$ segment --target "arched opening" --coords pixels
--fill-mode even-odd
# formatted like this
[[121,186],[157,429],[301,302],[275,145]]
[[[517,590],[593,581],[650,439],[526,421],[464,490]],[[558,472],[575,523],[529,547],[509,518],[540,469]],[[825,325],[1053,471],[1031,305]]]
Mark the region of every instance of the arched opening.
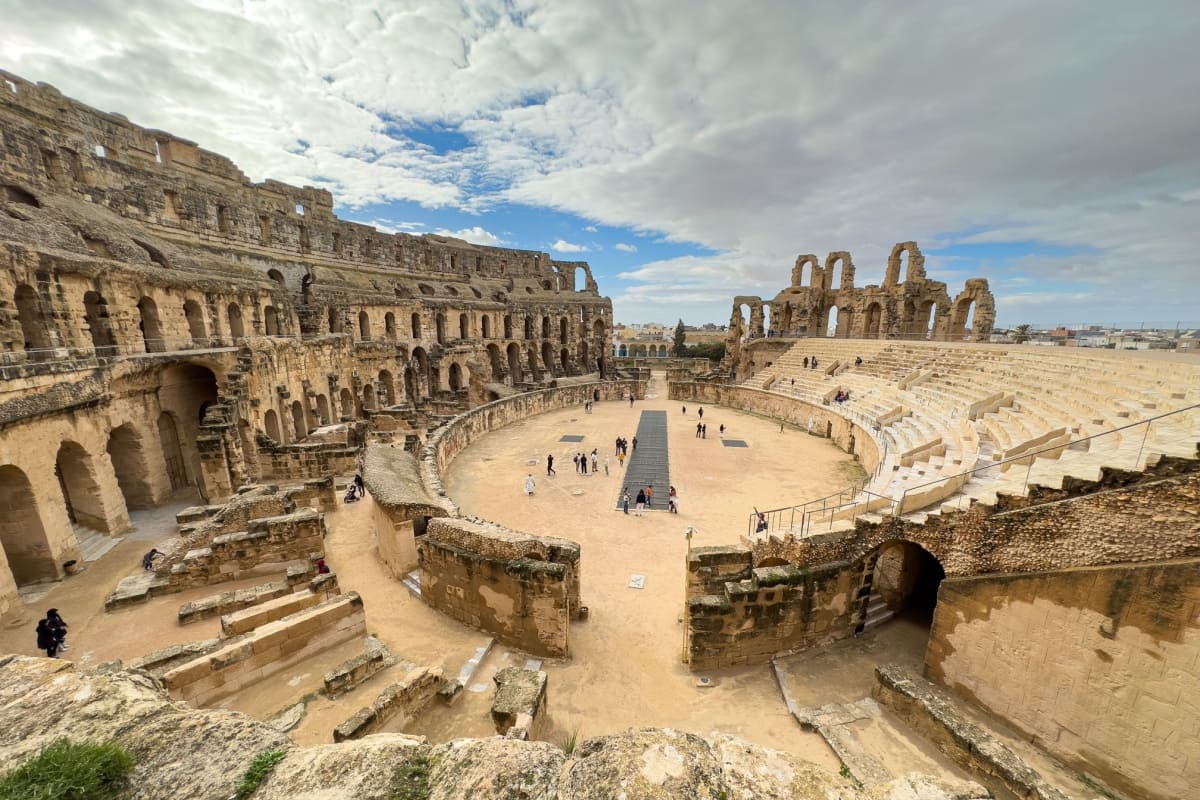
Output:
[[503,338],[508,339],[513,338],[513,321],[511,315],[505,315],[503,319],[503,326],[504,334]]
[[417,387],[419,395],[426,398],[432,391],[430,361],[426,351],[422,348],[418,347],[413,349],[412,359],[415,364],[415,369],[417,381]]
[[865,320],[863,332],[864,338],[879,338],[880,330],[882,315],[882,306],[877,302],[873,302],[867,308],[865,314]]
[[404,386],[406,397],[410,402],[415,402],[417,398],[417,387],[415,371],[410,367],[406,367],[404,371]]
[[395,387],[393,375],[389,370],[381,370],[379,373],[379,385],[382,393],[385,406],[389,407],[396,405]]
[[960,300],[955,304],[952,317],[951,332],[953,338],[967,338],[972,332],[975,302],[973,298],[968,297]]
[[329,333],[334,334],[343,332],[343,323],[340,310],[333,306],[328,307],[328,315]]
[[491,338],[491,330],[490,317],[486,314],[481,317],[481,328],[482,338]]
[[308,428],[304,406],[300,400],[294,400],[291,406],[291,412],[293,428],[293,441],[299,441],[306,437],[308,433]]
[[390,341],[394,341],[396,337],[395,316],[393,312],[387,312],[384,319],[385,325],[385,337]]
[[603,319],[596,319],[593,323],[592,327],[593,337],[599,342],[605,338],[605,328]]
[[507,357],[512,386],[516,385],[524,380],[520,358],[520,348],[514,343],[510,343],[507,348]]
[[544,341],[542,345],[541,354],[542,364],[547,371],[553,374],[555,363],[553,347],[549,341]]
[[828,320],[826,328],[824,332],[825,336],[833,337],[838,335],[839,325],[842,316],[838,307],[833,306],[828,309]]
[[534,322],[532,317],[526,316],[523,323],[523,335],[525,339],[530,339],[534,338]]
[[867,613],[859,629],[873,627],[893,617],[900,617],[928,629],[932,623],[940,584],[945,577],[945,570],[935,557],[919,545],[909,541],[893,540],[881,545],[872,575]]
[[[204,477],[200,464],[200,453],[196,443],[200,425],[206,408],[218,400],[218,387],[216,377],[212,370],[198,363],[175,365],[164,369],[161,375],[158,395],[160,410],[169,412],[173,422],[172,427],[176,433],[186,485],[194,485],[197,479]],[[163,456],[168,457],[168,451],[164,445]]]
[[172,490],[176,491],[188,485],[187,473],[177,425],[174,417],[169,411],[163,411],[159,416],[157,423],[157,428],[166,466],[168,479]]
[[45,322],[47,317],[42,313],[40,300],[35,290],[27,284],[17,285],[14,297],[14,301],[24,341],[24,348],[33,357],[46,357],[51,346],[51,341]]
[[910,299],[905,301],[904,306],[902,324],[902,331],[906,338],[915,338],[921,334],[922,330],[918,321],[918,311],[917,304],[914,300]]
[[319,421],[322,426],[331,424],[330,406],[328,399],[325,394],[318,394],[316,398],[316,404]]
[[118,485],[124,497],[127,509],[133,510],[150,507],[153,503],[153,495],[150,484],[150,471],[140,435],[127,423],[113,430],[110,434],[107,446],[107,451],[112,462]]
[[486,347],[489,358],[489,363],[491,370],[491,376],[493,381],[501,381],[503,378],[503,363],[498,345],[494,344],[490,344]]
[[436,339],[438,344],[444,345],[446,340],[446,323],[444,314],[438,313],[435,317],[435,323]]
[[462,371],[459,364],[452,362],[449,367],[448,378],[450,391],[458,391],[463,388]]
[[624,358],[628,356],[628,348],[626,344],[623,343],[618,346],[618,357]]
[[115,341],[111,328],[106,302],[102,296],[96,291],[90,291],[84,294],[85,317],[93,347],[99,356],[116,354]]
[[240,307],[236,304],[230,304],[227,309],[227,313],[231,335],[235,340],[244,338],[245,334],[244,328],[244,324]]
[[282,440],[278,416],[274,409],[268,409],[264,415],[264,429],[267,436],[277,443],[282,443]]
[[284,275],[277,269],[270,269],[266,275],[280,287],[286,290],[286,285]]
[[349,420],[357,418],[358,414],[353,394],[348,387],[344,387],[340,390],[339,397],[340,418]]
[[541,322],[541,337],[544,339],[549,339],[551,335],[551,320],[549,316],[543,316]]
[[589,359],[589,350],[587,340],[581,340],[579,348],[579,360],[581,367],[585,372],[588,371]]
[[0,542],[16,584],[22,586],[39,581],[58,577],[58,568],[52,555],[30,481],[20,469],[11,465],[0,466]]
[[359,336],[361,341],[371,341],[371,328],[369,315],[365,310],[361,310],[358,315]]
[[166,344],[162,333],[161,324],[155,302],[150,297],[142,297],[137,304],[140,318],[140,327],[146,352],[166,352]]
[[569,371],[570,359],[568,350],[565,347],[560,350],[560,361],[561,367],[564,372],[565,373]]
[[564,317],[559,320],[559,332],[560,344],[566,344],[568,341],[568,323],[567,318]]
[[206,332],[202,309],[198,302],[194,300],[187,300],[184,304],[184,311],[188,326],[191,339],[193,344],[203,346],[206,342]]
[[932,336],[935,322],[935,302],[931,300],[923,303],[914,322],[914,332],[927,338]]
[[361,391],[362,405],[364,410],[374,410],[376,407],[376,391],[374,385],[369,382],[365,382]]
[[421,326],[422,328],[420,313],[414,312],[411,316],[411,335],[413,339],[421,339]]
[[267,336],[276,336],[280,335],[280,329],[278,311],[274,306],[266,306],[264,310],[264,320],[265,332]]
[[92,458],[82,446],[72,441],[64,441],[59,448],[55,464],[55,471],[61,487],[66,512],[71,522],[104,532],[109,532],[110,528]]
[[469,317],[465,314],[459,314],[459,337],[461,340],[465,340],[469,338]]

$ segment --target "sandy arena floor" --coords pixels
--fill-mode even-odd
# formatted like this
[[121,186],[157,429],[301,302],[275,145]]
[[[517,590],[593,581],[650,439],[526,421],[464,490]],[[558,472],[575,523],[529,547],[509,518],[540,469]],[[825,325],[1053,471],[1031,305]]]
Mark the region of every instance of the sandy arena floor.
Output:
[[[556,412],[497,431],[464,450],[450,467],[445,485],[462,509],[520,530],[575,539],[583,546],[583,600],[590,610],[589,620],[572,625],[571,660],[542,662],[549,675],[549,740],[560,741],[576,730],[581,737],[620,731],[632,726],[670,726],[703,733],[721,731],[791,752],[835,770],[840,764],[818,735],[803,732],[788,714],[769,665],[722,671],[711,688],[699,688],[681,659],[686,526],[697,528],[692,546],[737,543],[753,506],[766,509],[819,497],[842,488],[861,474],[855,461],[826,441],[760,417],[706,406],[707,440],[694,437],[699,408],[667,401],[665,382],[655,379],[645,401],[599,403],[590,415],[581,408]],[[0,629],[0,651],[34,654],[32,627],[46,606],[57,605],[72,626],[71,657],[91,663],[134,657],[167,644],[215,636],[217,620],[181,628],[174,613],[185,600],[271,579],[266,577],[160,598],[138,608],[105,615],[101,601],[122,576],[136,570],[141,551],[172,532],[173,506],[139,516],[137,533],[79,576],[58,585],[24,614],[10,615]],[[488,636],[433,612],[387,575],[377,557],[368,501],[329,513],[326,554],[344,589],[358,591],[364,599],[369,630],[408,662],[442,665],[452,677]],[[264,719],[299,701],[308,702],[306,717],[291,734],[299,743],[329,742],[332,728],[371,700],[399,671],[375,678],[335,703],[315,695],[325,670],[362,649],[356,642],[313,659],[221,704]],[[682,514],[653,511],[640,518],[614,509],[622,481],[612,442],[619,435],[632,439],[642,410],[668,410],[672,482],[679,491]],[[491,676],[502,666],[525,663],[526,656],[497,645],[453,707],[438,705],[405,730],[440,741],[461,736],[490,736]],[[871,668],[882,660],[876,646],[847,647],[825,677],[805,676],[815,702],[826,679],[832,695],[868,693]],[[576,475],[570,455],[595,449],[610,460],[609,475]],[[918,631],[888,644],[920,658],[924,636]],[[716,430],[724,422],[728,437],[747,441],[749,448],[724,448]],[[522,484],[531,471],[539,484],[533,498],[524,496]],[[557,477],[545,476],[545,455],[555,453]],[[585,436],[579,445],[558,442],[565,433]],[[628,586],[632,575],[645,576],[642,590]]]

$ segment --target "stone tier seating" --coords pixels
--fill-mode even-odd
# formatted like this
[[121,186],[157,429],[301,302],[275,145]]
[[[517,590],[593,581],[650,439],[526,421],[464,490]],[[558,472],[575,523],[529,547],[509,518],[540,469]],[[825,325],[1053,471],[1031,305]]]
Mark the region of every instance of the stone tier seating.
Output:
[[[742,384],[833,408],[874,435],[883,454],[881,467],[865,489],[884,500],[861,495],[862,505],[831,512],[835,529],[863,512],[938,513],[941,506],[995,499],[996,493],[1025,494],[1027,480],[1054,488],[1070,475],[1093,479],[1103,465],[1141,471],[1164,455],[1192,455],[1200,438],[1200,408],[1146,426],[1118,429],[1172,411],[1200,403],[1200,360],[1116,352],[1027,346],[803,339]],[[832,401],[839,390],[849,390],[851,400],[840,405]],[[804,357],[818,358],[818,369],[804,368]]]

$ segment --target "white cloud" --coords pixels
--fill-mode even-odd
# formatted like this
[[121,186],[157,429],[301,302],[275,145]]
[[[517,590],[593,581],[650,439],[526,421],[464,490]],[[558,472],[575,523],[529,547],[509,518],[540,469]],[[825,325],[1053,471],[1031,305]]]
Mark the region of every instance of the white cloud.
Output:
[[504,240],[479,225],[454,231],[445,229],[439,229],[432,232],[437,235],[461,239],[476,244],[490,246],[499,246],[507,244]]
[[619,251],[629,253],[636,253],[638,249],[636,245],[625,243],[617,243],[613,248]]
[[589,225],[583,229],[587,232],[596,233],[598,229],[597,228],[597,227],[593,225]]
[[[1182,0],[1137,5],[1114,0],[1016,1],[970,9],[928,0],[863,13],[848,6],[775,3],[733,20],[724,4],[667,0],[647,5],[628,0],[464,0],[460,3],[395,0],[375,9],[305,0],[202,0],[71,3],[70,13],[48,14],[36,3],[0,0],[0,65],[141,124],[168,130],[230,157],[252,177],[322,185],[351,207],[403,199],[430,207],[474,211],[511,201],[551,208],[670,242],[695,242],[719,255],[645,273],[639,290],[614,288],[618,318],[692,277],[699,284],[705,318],[723,320],[748,274],[763,276],[753,291],[771,293],[786,283],[795,253],[849,249],[861,284],[879,281],[892,242],[916,238],[928,250],[970,230],[976,243],[1041,241],[1057,246],[1052,256],[1029,255],[1018,267],[1034,284],[997,304],[1002,322],[1044,297],[1080,313],[1196,317],[1200,294],[1195,278],[1200,204],[1200,106],[1179,99],[1200,95],[1200,16]],[[401,135],[412,127],[445,129],[466,136],[465,146],[444,152]]]
[[587,245],[569,242],[562,239],[558,239],[548,247],[550,250],[560,253],[578,253],[589,252],[592,248]]

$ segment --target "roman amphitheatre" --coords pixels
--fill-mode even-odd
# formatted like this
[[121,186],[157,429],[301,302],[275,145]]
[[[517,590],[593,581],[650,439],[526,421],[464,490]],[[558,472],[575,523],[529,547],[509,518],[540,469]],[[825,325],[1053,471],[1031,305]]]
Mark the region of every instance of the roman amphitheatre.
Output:
[[[1187,354],[1098,351],[989,343],[998,303],[981,277],[954,289],[928,275],[917,243],[899,242],[886,263],[856,267],[848,250],[782,264],[776,297],[733,296],[725,361],[615,358],[612,310],[586,263],[430,235],[389,234],[335,217],[327,190],[247,180],[232,161],[183,139],[83,105],[48,86],[0,71],[0,653],[0,773],[14,769],[60,737],[117,742],[135,759],[128,798],[228,798],[256,756],[280,753],[253,798],[1154,798],[1187,798],[1200,783],[1200,364]],[[68,651],[45,658],[33,631],[48,607],[69,622]],[[398,794],[400,774],[422,774],[420,793]],[[653,488],[648,511],[620,499]],[[365,497],[346,503],[356,473],[364,477]],[[614,444],[638,439],[624,460]]]

